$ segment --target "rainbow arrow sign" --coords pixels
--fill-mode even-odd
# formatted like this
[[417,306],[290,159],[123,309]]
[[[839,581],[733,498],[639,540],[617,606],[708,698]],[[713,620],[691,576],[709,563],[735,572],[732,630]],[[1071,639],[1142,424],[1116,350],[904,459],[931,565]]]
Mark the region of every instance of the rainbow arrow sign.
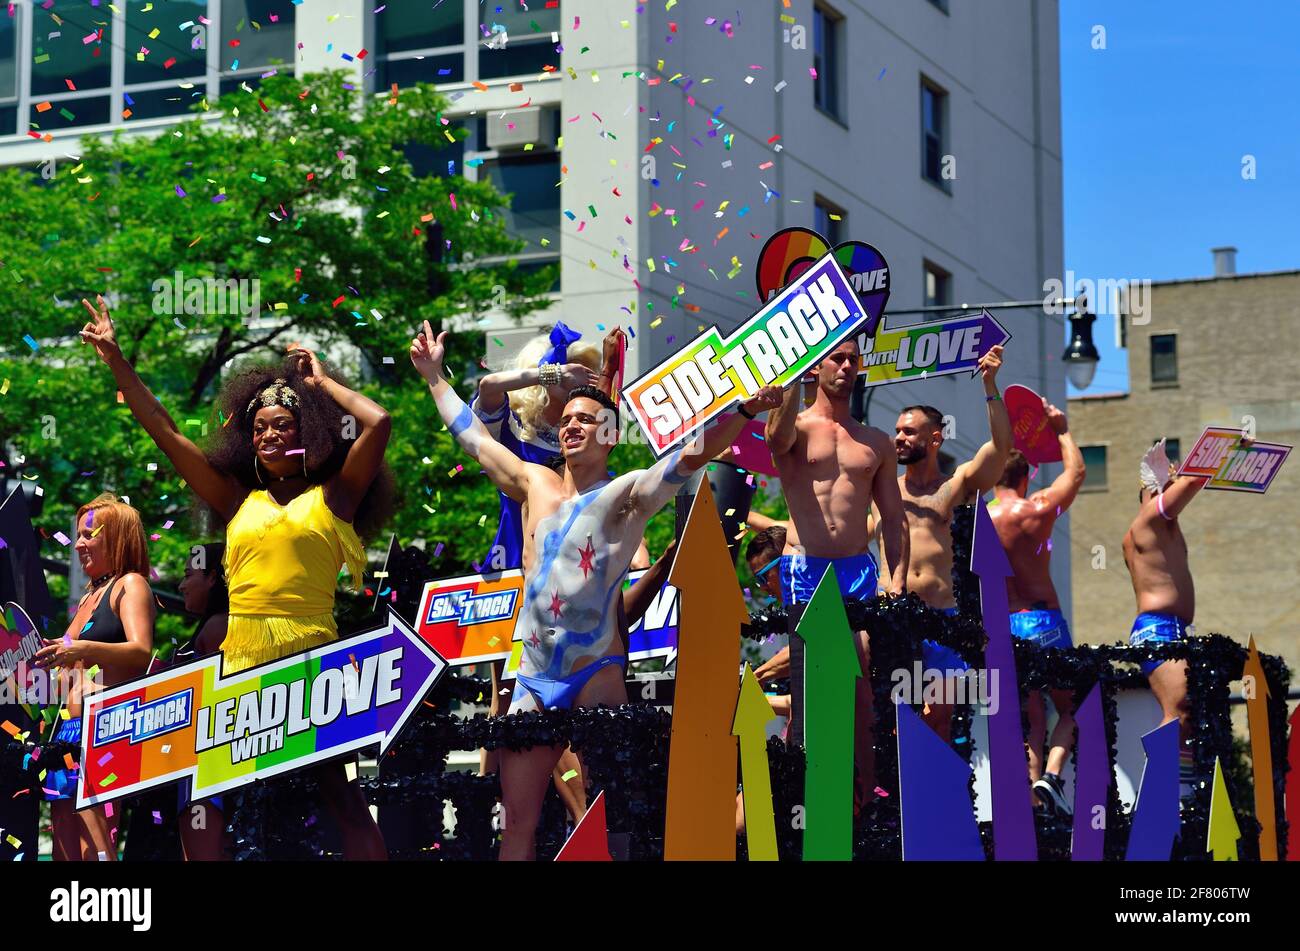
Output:
[[193,781],[193,799],[200,799],[379,743],[383,752],[390,747],[421,700],[447,669],[447,662],[390,610],[387,626],[223,677],[220,654],[111,688],[87,700],[83,714],[77,809],[106,802],[187,777]]
[[916,378],[927,378],[969,371],[974,375],[979,360],[994,346],[1005,344],[1012,336],[986,309],[980,315],[921,324],[890,330],[882,323],[874,338],[868,338],[869,349],[862,353],[860,372],[866,386],[884,385]]

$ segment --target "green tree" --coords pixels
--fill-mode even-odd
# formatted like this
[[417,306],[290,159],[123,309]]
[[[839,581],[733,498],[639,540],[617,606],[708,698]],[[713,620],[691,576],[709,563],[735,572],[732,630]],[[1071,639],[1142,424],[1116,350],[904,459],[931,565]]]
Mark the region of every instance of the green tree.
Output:
[[[434,323],[503,306],[516,317],[544,307],[555,271],[527,272],[508,259],[523,246],[506,233],[501,213],[508,200],[488,183],[417,175],[404,151],[413,143],[442,146],[464,134],[442,114],[447,102],[430,86],[417,86],[394,96],[365,97],[340,73],[269,77],[256,92],[236,91],[221,98],[216,110],[148,137],[85,138],[79,161],[59,167],[51,181],[23,168],[0,170],[0,202],[8,225],[0,235],[0,278],[6,310],[0,348],[0,446],[13,467],[21,459],[45,491],[42,534],[67,533],[74,508],[105,488],[129,497],[144,515],[155,566],[177,578],[190,545],[217,535],[187,516],[191,499],[172,467],[116,400],[112,378],[76,336],[86,317],[79,300],[102,292],[111,303],[123,351],[187,433],[199,438],[220,423],[214,400],[223,375],[242,361],[274,359],[291,343],[304,342],[330,354],[353,354],[345,373],[391,412],[395,423],[388,459],[397,479],[399,510],[390,527],[404,543],[423,537],[431,550],[444,543],[435,567],[464,565],[486,553],[496,523],[495,491],[455,447],[406,359],[409,340],[424,318]],[[481,359],[480,335],[454,334],[450,365],[464,379]],[[180,311],[176,307],[177,271],[182,279],[233,281],[225,302],[182,283]],[[256,293],[260,306],[252,318],[238,306]],[[46,555],[67,559],[52,540]]]

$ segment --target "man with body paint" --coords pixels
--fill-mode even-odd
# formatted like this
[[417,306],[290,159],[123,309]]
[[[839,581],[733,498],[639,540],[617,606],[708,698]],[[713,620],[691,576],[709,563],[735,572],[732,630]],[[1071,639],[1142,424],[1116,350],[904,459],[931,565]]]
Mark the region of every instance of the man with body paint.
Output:
[[[1177,517],[1208,482],[1202,477],[1177,477],[1175,466],[1168,461],[1163,438],[1147,452],[1140,465],[1139,510],[1123,539],[1123,552],[1135,594],[1138,614],[1130,632],[1130,645],[1149,643],[1153,646],[1184,640],[1192,631],[1195,603],[1194,585],[1188,562],[1187,545]],[[1190,737],[1189,710],[1187,703],[1187,664],[1186,660],[1147,661],[1140,666],[1163,712],[1161,726],[1178,719],[1180,736],[1180,785],[1183,796],[1189,796],[1193,787],[1193,754],[1186,745]]]
[[[1046,488],[1028,496],[1029,464],[1020,450],[1011,450],[995,490],[996,499],[987,506],[990,517],[1014,573],[1007,581],[1011,634],[1045,647],[1066,649],[1074,645],[1050,574],[1051,536],[1057,520],[1073,503],[1087,475],[1083,457],[1069,430],[1066,415],[1043,398],[1045,420],[1058,438],[1064,471]],[[1033,794],[1044,807],[1068,818],[1072,813],[1060,776],[1074,741],[1073,690],[1053,688],[1050,693],[1058,718],[1050,738],[1045,765],[1042,752],[1046,735],[1046,713],[1041,689],[1027,692],[1029,773]]]
[[[766,433],[790,515],[784,549],[778,567],[783,604],[791,605],[792,626],[801,614],[794,606],[806,604],[827,570],[834,569],[842,596],[867,600],[876,598],[878,571],[865,527],[873,499],[881,512],[886,550],[893,568],[886,590],[893,596],[904,593],[909,561],[909,541],[896,476],[897,468],[888,434],[855,421],[850,412],[850,400],[858,370],[861,352],[855,336],[835,347],[816,367],[817,391],[813,406],[799,413],[801,385],[788,387],[781,407],[769,416]],[[856,632],[855,644],[861,665],[855,712],[856,804],[869,803],[874,786],[873,711],[869,674],[868,632]],[[803,742],[803,641],[792,635],[790,645],[792,705],[792,736],[796,744]]]
[[[524,462],[495,441],[443,377],[446,331],[435,337],[426,321],[423,332],[411,342],[411,362],[427,381],[439,413],[461,447],[478,462],[501,491],[528,506],[524,535],[524,602],[516,625],[524,646],[510,713],[552,708],[569,709],[626,703],[625,650],[618,623],[623,582],[648,520],[674,496],[683,482],[736,439],[746,418],[779,405],[780,389],[766,386],[726,422],[708,430],[651,467],[609,479],[606,459],[618,439],[617,407],[604,393],[590,386],[573,390],[559,419],[558,431],[565,464],[563,476],[547,467]],[[535,833],[547,784],[564,745],[502,751],[500,767],[505,809],[501,860],[532,859],[535,855]]]

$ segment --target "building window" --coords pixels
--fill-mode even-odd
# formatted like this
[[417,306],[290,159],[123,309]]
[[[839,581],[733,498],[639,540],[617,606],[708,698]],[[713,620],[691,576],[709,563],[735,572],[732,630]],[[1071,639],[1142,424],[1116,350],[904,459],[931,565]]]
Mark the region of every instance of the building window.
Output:
[[1086,467],[1086,476],[1081,491],[1104,491],[1108,488],[1107,481],[1107,445],[1087,445],[1079,447]]
[[12,16],[0,14],[0,135],[13,134],[16,130],[18,103],[18,80],[19,76],[17,51],[18,25],[19,18],[27,14],[27,10],[19,6],[13,8]]
[[533,9],[514,1],[478,5],[478,79],[488,79],[541,73],[546,65],[559,67],[560,57],[550,35],[562,29],[560,4],[532,4]]
[[922,163],[922,174],[924,178],[947,191],[951,191],[949,179],[945,177],[945,157],[948,153],[948,95],[942,89],[923,77],[921,87]]
[[[500,156],[484,162],[478,170],[480,180],[489,180],[499,192],[509,196],[509,205],[503,212],[506,231],[510,236],[528,242],[525,252],[558,251],[561,219],[560,190],[553,186],[561,178],[559,153],[533,153]],[[541,245],[541,239],[548,239],[548,246]]]
[[[246,82],[254,84],[272,67],[293,62],[296,7],[281,0],[176,0],[155,4],[126,4],[119,10],[95,0],[50,0],[36,7],[16,5],[11,16],[0,16],[0,135],[50,132],[89,125],[120,125],[134,120],[188,114],[203,98],[211,101]],[[31,54],[17,57],[17,29],[27,31]],[[20,97],[26,107],[22,116],[17,114]],[[30,27],[20,18],[30,16]]]
[[1177,384],[1178,378],[1176,334],[1159,334],[1150,336],[1151,372],[1151,384]]
[[926,259],[923,263],[924,277],[924,306],[929,307],[947,306],[951,304],[951,274]]
[[842,209],[820,196],[816,196],[814,200],[814,230],[828,240],[832,247],[836,246],[844,241],[847,230],[846,221],[846,213]]
[[431,9],[411,4],[389,4],[374,16],[376,53],[379,60],[377,87],[382,90],[388,90],[394,82],[401,88],[420,82],[438,84],[466,80],[464,4],[459,0],[445,0]]
[[945,14],[949,14],[948,0],[928,0],[932,5]]
[[840,89],[840,64],[844,30],[842,17],[828,8],[819,5],[814,8],[814,68],[816,72],[814,83],[814,101],[817,108],[842,121]]
[[1181,462],[1180,440],[1176,438],[1170,438],[1166,437],[1166,455],[1169,460],[1176,465]]

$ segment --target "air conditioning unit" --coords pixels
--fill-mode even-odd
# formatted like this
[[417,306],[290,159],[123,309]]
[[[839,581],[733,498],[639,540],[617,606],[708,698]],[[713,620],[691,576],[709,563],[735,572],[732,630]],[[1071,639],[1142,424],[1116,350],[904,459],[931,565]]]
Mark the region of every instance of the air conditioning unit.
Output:
[[534,107],[489,114],[487,121],[487,149],[501,151],[519,151],[531,142],[534,146],[555,147],[553,110]]

